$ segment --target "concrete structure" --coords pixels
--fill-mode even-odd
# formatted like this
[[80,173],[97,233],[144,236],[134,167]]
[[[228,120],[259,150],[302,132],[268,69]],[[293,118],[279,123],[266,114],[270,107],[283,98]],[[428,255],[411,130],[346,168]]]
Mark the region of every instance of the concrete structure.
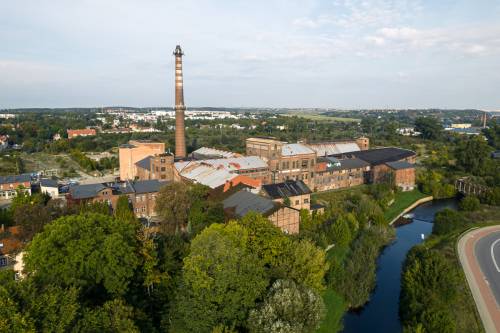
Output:
[[156,202],[156,198],[161,187],[168,183],[155,180],[133,181],[129,181],[113,183],[103,183],[80,185],[76,185],[71,187],[66,197],[69,205],[101,202],[109,205],[110,209],[115,209],[119,198],[122,194],[127,196],[137,218],[150,218],[156,216],[155,206]]
[[319,157],[316,164],[314,182],[312,187],[314,191],[323,191],[342,188],[346,188],[363,184],[368,180],[370,168],[370,164],[358,158],[342,159],[340,160],[333,157]]
[[175,141],[176,145],[175,152],[175,158],[186,158],[185,130],[184,119],[184,113],[186,108],[184,104],[183,83],[182,63],[182,59],[183,53],[180,45],[177,45],[173,53],[175,56],[175,117],[176,121],[175,134]]
[[149,156],[161,155],[165,153],[165,144],[160,142],[155,142],[143,140],[131,140],[128,144],[120,145],[119,150],[120,178],[122,181],[135,179],[137,176],[137,172],[136,163]]
[[227,218],[236,218],[245,216],[248,212],[254,212],[259,213],[269,219],[271,223],[281,229],[284,233],[291,234],[298,234],[300,226],[300,211],[294,208],[285,206],[268,198],[263,197],[246,190],[240,190],[223,201],[224,210]]
[[40,182],[40,188],[41,192],[47,194],[52,198],[54,199],[59,197],[59,188],[58,183],[56,180],[50,179],[41,179]]
[[[287,181],[282,183],[270,184],[262,186],[262,192],[274,201],[288,206],[295,209],[305,209],[311,211],[310,200],[311,191],[303,181],[299,180],[300,181]],[[285,203],[285,201],[289,201],[289,204]]]
[[20,174],[22,175],[6,176],[0,176],[0,200],[4,200],[11,199],[17,195],[17,190],[21,190],[28,194],[31,194],[31,174]]
[[88,136],[95,136],[96,134],[96,130],[94,129],[87,128],[85,129],[67,129],[68,139],[70,139],[81,136],[85,137]]

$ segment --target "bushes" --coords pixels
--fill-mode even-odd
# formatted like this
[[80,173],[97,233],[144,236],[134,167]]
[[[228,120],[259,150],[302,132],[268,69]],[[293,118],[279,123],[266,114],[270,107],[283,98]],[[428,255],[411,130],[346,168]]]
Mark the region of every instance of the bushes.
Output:
[[460,201],[459,206],[460,210],[467,211],[475,211],[479,209],[480,207],[480,202],[478,198],[473,196],[466,196]]
[[446,209],[437,213],[435,216],[432,233],[436,235],[443,235],[448,233],[461,227],[463,227],[466,222],[463,216],[459,212],[450,209]]
[[394,230],[390,227],[374,226],[362,232],[352,245],[351,251],[343,263],[337,263],[333,265],[328,275],[330,279],[329,286],[342,295],[351,308],[358,308],[365,304],[369,299],[370,294],[375,286],[376,278],[376,260],[382,247],[386,245],[394,236]]

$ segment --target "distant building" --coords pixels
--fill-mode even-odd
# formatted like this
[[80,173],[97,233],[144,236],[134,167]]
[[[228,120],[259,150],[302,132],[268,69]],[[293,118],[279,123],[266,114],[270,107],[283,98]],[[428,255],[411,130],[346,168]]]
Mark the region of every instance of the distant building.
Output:
[[84,137],[90,136],[94,136],[96,135],[96,131],[95,129],[87,128],[85,129],[68,129],[67,132],[68,135],[68,139],[70,139],[81,136]]
[[129,181],[113,183],[102,183],[81,185],[77,185],[70,187],[67,197],[68,205],[85,203],[106,202],[113,211],[115,209],[120,195],[127,195],[132,206],[135,216],[139,218],[150,218],[156,216],[155,206],[157,196],[160,190],[168,182],[162,182],[156,180],[133,181]]
[[41,192],[49,195],[50,197],[54,199],[59,197],[59,188],[57,180],[49,179],[41,179],[40,182],[40,188]]
[[159,142],[155,142],[144,140],[131,140],[128,144],[124,144],[119,147],[120,178],[122,181],[127,180],[134,180],[137,176],[137,172],[136,163],[149,156],[161,155],[165,153],[165,143]]
[[31,174],[20,174],[22,175],[6,176],[0,176],[0,200],[5,199],[11,199],[17,195],[17,190],[23,191],[28,194],[31,194]]
[[53,141],[57,141],[61,139],[61,135],[58,133],[57,133],[53,135]]
[[472,126],[472,124],[468,123],[453,123],[452,125],[451,123],[451,128],[462,129],[471,128]]
[[248,212],[254,212],[259,213],[269,219],[271,223],[281,229],[284,233],[291,234],[298,234],[300,226],[300,211],[297,209],[285,206],[268,198],[263,197],[245,190],[240,190],[223,201],[223,206],[227,218],[237,218],[245,216]]
[[1,151],[8,148],[9,146],[9,136],[7,135],[0,135],[0,151]]

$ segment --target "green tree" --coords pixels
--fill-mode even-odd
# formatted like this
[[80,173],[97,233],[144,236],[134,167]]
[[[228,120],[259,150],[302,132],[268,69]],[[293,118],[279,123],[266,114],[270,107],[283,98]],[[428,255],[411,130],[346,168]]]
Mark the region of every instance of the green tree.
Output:
[[161,188],[156,200],[156,210],[159,216],[163,219],[162,227],[163,233],[172,233],[178,231],[185,230],[187,224],[192,201],[188,185],[181,182],[173,182],[167,185],[166,185]]
[[325,313],[325,309],[323,301],[320,295],[309,288],[303,287],[290,280],[278,280],[273,283],[263,303],[257,308],[250,311],[248,322],[248,326],[251,332],[260,333],[301,333],[314,332],[318,327]]
[[129,200],[128,196],[124,195],[120,195],[118,199],[115,212],[115,216],[118,220],[123,221],[133,221],[135,220],[135,216],[130,203]]
[[478,198],[474,196],[466,196],[460,201],[459,206],[460,210],[467,211],[475,211],[479,209],[480,207],[480,202]]
[[35,332],[34,326],[32,322],[28,316],[19,311],[19,307],[17,303],[12,299],[6,289],[2,286],[0,286],[0,332],[18,333]]
[[129,333],[135,333],[140,331],[136,326],[133,320],[133,308],[128,305],[123,301],[119,299],[115,299],[105,303],[102,307],[98,307],[93,309],[88,309],[84,311],[82,319],[77,324],[73,332],[84,333],[102,332],[105,333],[116,333],[120,332]]
[[84,295],[94,293],[96,297],[102,296],[104,290],[112,295],[123,295],[127,290],[129,279],[134,275],[134,271],[138,264],[136,232],[137,225],[132,223],[126,223],[105,215],[92,213],[87,214],[62,217],[47,225],[43,232],[37,234],[27,248],[25,259],[25,267],[28,273],[44,283],[58,285],[65,287],[73,286],[81,288]]
[[177,305],[177,311],[174,331],[209,332],[219,323],[229,327],[242,325],[246,318],[248,310],[254,307],[256,300],[260,298],[266,289],[268,282],[262,262],[250,251],[248,245],[249,239],[247,230],[235,222],[231,222],[226,225],[212,224],[193,239],[190,254],[184,259],[183,282]]
[[487,144],[482,137],[478,136],[473,136],[467,138],[460,141],[455,151],[456,161],[457,166],[463,170],[470,173],[474,175],[482,175],[485,167],[487,163],[490,159],[489,154],[490,149]]
[[451,231],[464,226],[466,221],[460,213],[454,210],[449,209],[445,209],[439,212],[435,216],[433,226],[433,234],[439,235],[443,235],[448,233]]
[[415,120],[415,130],[421,133],[421,136],[425,139],[435,140],[440,138],[443,130],[443,128],[439,120],[433,117],[420,117]]
[[350,226],[348,221],[341,215],[331,226],[333,240],[336,246],[342,247],[347,246],[350,242],[352,238]]
[[286,272],[286,278],[291,279],[300,284],[319,292],[324,290],[324,277],[329,267],[325,259],[325,252],[310,241],[305,239],[298,242],[289,243],[287,252],[284,256],[282,266],[283,271]]

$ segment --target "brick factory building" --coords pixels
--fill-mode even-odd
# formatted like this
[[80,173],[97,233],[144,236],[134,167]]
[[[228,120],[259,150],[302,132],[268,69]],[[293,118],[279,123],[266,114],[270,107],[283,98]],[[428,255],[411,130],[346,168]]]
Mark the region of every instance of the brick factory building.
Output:
[[318,157],[316,165],[313,189],[316,191],[323,191],[342,188],[346,188],[363,184],[367,181],[370,168],[370,164],[358,158],[344,159],[340,160],[334,157]]
[[158,154],[160,155],[149,156],[135,163],[136,171],[136,178],[139,180],[145,180],[158,179],[164,181],[173,181],[174,177],[174,157],[171,153]]
[[129,201],[132,206],[135,216],[145,218],[156,216],[155,208],[156,198],[161,187],[168,183],[155,180],[146,180],[144,181],[129,181],[113,183],[103,183],[80,185],[76,185],[71,187],[66,197],[68,205],[88,203],[107,203],[113,211],[116,208],[118,200],[121,195],[126,195],[129,199]]

